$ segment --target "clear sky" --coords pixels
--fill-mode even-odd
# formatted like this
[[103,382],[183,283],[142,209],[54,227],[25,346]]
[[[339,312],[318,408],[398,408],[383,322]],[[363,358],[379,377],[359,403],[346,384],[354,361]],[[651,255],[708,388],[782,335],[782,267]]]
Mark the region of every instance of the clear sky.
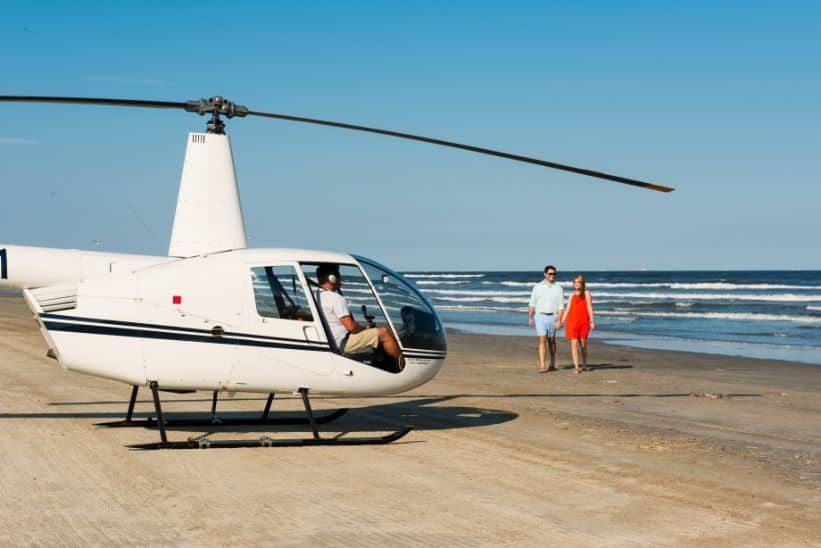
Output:
[[[549,261],[564,269],[821,268],[821,4],[814,2],[471,2],[4,2],[0,26],[0,44],[4,53],[0,94],[118,97],[180,101],[219,94],[255,109],[324,118],[433,136],[657,182],[678,188],[673,194],[663,194],[450,149],[333,129],[258,119],[240,119],[229,124],[250,245],[318,248],[361,253],[401,269],[538,269]],[[0,242],[158,254],[166,254],[187,132],[203,130],[204,120],[184,112],[63,106],[0,104]]]

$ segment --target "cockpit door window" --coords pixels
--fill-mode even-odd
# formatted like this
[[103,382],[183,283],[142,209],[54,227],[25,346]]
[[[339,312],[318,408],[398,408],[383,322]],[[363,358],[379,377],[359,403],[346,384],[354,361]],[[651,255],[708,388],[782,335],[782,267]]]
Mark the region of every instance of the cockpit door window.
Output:
[[294,266],[268,266],[250,268],[257,312],[260,316],[264,317],[313,322],[313,315],[301,282]]

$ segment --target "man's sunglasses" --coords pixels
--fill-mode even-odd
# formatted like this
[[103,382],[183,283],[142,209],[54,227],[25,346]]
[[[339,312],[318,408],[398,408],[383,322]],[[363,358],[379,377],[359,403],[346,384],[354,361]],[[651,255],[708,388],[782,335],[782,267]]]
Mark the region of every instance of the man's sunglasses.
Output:
[[556,274],[556,272],[548,272],[547,275],[550,276],[555,276]]

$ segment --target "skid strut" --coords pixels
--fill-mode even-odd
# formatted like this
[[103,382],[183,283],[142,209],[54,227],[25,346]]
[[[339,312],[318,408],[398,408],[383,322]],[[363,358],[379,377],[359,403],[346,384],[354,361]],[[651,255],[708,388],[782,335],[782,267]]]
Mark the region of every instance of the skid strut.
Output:
[[216,410],[218,398],[218,391],[214,390],[212,397],[211,416],[211,420],[210,418],[212,424],[218,424],[222,421],[218,418],[216,414]]
[[132,391],[125,421],[126,423],[130,423],[132,421],[133,413],[136,401],[136,399],[139,388],[137,385],[134,385]]
[[269,393],[268,398],[260,420],[267,420],[271,405],[274,398],[274,393]]
[[160,431],[161,441],[163,444],[167,444],[167,437],[165,429],[165,423],[162,412],[161,404],[158,392],[158,385],[156,381],[151,381],[149,385],[151,389],[158,423]]
[[[304,425],[311,424],[306,417],[291,417],[269,418],[270,410],[274,397],[273,393],[269,394],[263,412],[259,418],[245,418],[239,417],[221,418],[216,416],[216,404],[217,392],[213,392],[211,416],[207,418],[165,418],[166,427],[195,427],[216,425],[231,426],[283,426]],[[133,412],[139,387],[134,386],[132,392],[127,414],[125,420],[97,423],[96,426],[112,428],[132,427],[157,428],[157,422],[155,417],[133,418]],[[343,416],[349,410],[344,408],[315,418],[316,424],[326,424]]]
[[[392,433],[382,436],[347,438],[342,437],[322,438],[319,434],[317,426],[318,422],[313,415],[308,395],[309,390],[305,388],[299,389],[307,416],[307,423],[311,426],[312,438],[284,439],[273,439],[266,436],[253,440],[208,440],[208,434],[183,441],[177,441],[169,442],[166,435],[166,425],[171,423],[164,420],[158,393],[158,387],[156,382],[151,382],[150,386],[153,394],[157,421],[160,431],[161,442],[129,445],[130,448],[140,450],[177,449],[235,448],[248,447],[285,447],[323,445],[379,445],[391,443],[405,436],[412,428],[403,428]],[[263,416],[267,416],[267,412],[274,395],[270,395]],[[221,424],[227,424],[224,420]]]

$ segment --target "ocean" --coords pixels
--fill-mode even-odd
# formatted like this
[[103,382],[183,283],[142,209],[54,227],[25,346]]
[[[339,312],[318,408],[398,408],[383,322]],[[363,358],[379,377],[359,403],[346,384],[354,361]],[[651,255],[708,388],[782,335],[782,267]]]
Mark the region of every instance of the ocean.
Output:
[[[584,273],[593,298],[597,327],[590,338],[638,347],[690,351],[802,362],[821,365],[821,271],[599,271]],[[408,272],[404,275],[419,288],[433,304],[446,327],[474,333],[513,335],[535,335],[527,325],[527,304],[532,286],[543,279],[542,272],[440,272]],[[569,297],[573,273],[559,270],[558,280]],[[0,294],[18,293],[0,290]]]
[[[600,271],[583,272],[592,295],[597,327],[590,338],[640,347],[692,351],[821,364],[821,271]],[[409,272],[404,274],[431,300],[446,327],[476,333],[518,335],[534,335],[533,330],[527,327],[527,304],[532,286],[543,279],[542,272],[441,272]],[[572,272],[559,271],[558,282],[564,287],[566,299],[572,290]]]

